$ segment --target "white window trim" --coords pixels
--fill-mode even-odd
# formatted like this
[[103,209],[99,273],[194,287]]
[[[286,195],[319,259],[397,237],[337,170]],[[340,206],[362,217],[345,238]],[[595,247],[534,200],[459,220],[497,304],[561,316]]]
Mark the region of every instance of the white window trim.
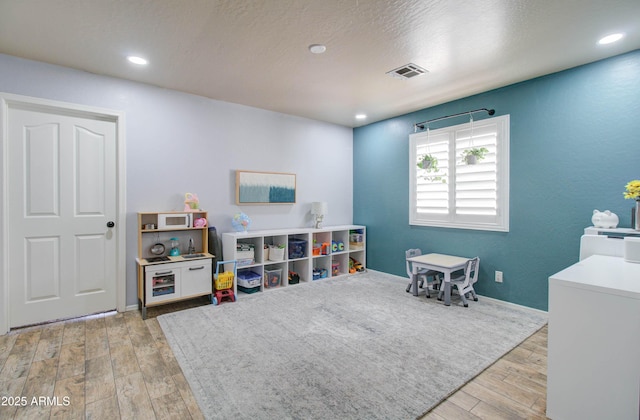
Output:
[[[418,215],[416,207],[417,171],[417,144],[427,136],[426,131],[410,135],[409,169],[410,184],[409,221],[410,225],[494,231],[509,232],[509,192],[510,128],[510,119],[509,114],[497,117],[485,119],[473,123],[474,130],[490,124],[497,124],[497,151],[498,156],[496,172],[497,178],[497,214],[493,221],[485,223],[464,221],[459,215],[457,219],[454,213],[455,206],[451,205],[454,199],[454,194],[451,190],[449,194],[450,209],[449,214],[442,216],[436,216],[429,218],[422,215]],[[471,122],[430,131],[429,136],[435,136],[471,128]],[[451,139],[450,148],[450,159],[455,159],[455,139]]]

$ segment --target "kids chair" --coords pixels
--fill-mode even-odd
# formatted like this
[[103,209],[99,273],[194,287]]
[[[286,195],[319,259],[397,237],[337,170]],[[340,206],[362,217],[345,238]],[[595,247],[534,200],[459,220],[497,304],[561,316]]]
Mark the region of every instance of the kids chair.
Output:
[[[479,269],[479,257],[476,257],[469,260],[464,270],[464,274],[460,276],[451,279],[450,284],[444,287],[451,287],[456,286],[457,289],[463,303],[464,307],[468,307],[468,303],[466,297],[470,293],[474,301],[478,301],[478,298],[474,289],[473,285],[477,282]],[[438,300],[442,300],[442,296],[445,290],[441,289],[438,295]]]
[[[430,294],[428,284],[430,284],[428,280],[431,276],[434,290],[436,290],[437,286],[440,282],[439,276],[441,273],[435,270],[419,269],[418,274],[417,273],[420,288],[424,288],[425,281],[427,282],[426,293],[426,297],[430,299]],[[406,270],[409,277],[411,281],[409,283],[406,289],[406,292],[410,292],[412,285],[413,275],[410,262],[406,260]],[[405,252],[406,259],[422,255],[421,249],[410,249]]]

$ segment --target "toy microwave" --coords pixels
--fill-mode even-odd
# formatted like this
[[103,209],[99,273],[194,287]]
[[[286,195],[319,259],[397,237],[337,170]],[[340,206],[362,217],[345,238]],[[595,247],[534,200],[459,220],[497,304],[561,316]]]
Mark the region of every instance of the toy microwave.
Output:
[[187,213],[159,213],[158,216],[158,229],[185,228],[191,227],[191,214]]

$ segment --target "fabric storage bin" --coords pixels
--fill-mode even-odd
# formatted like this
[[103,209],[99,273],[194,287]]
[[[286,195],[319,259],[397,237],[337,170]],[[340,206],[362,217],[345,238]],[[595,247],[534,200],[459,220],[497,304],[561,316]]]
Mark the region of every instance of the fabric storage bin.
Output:
[[303,240],[293,239],[289,239],[288,244],[288,253],[289,259],[296,259],[305,257],[307,241]]
[[264,286],[268,288],[273,287],[277,287],[280,285],[281,281],[282,269],[278,269],[268,270],[264,269]]
[[284,246],[282,247],[274,245],[270,245],[269,248],[269,261],[282,261],[284,258],[284,254],[285,250]]
[[237,278],[237,285],[246,288],[251,288],[260,287],[261,276],[257,273],[246,269],[244,270],[238,271]]

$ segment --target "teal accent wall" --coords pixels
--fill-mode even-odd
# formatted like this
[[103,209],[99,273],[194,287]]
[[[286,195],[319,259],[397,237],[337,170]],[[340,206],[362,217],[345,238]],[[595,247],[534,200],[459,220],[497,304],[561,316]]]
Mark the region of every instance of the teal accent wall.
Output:
[[[481,258],[480,275],[476,290],[482,295],[543,310],[548,309],[548,277],[578,261],[580,237],[585,227],[590,226],[593,209],[610,210],[620,217],[619,227],[630,227],[632,201],[623,199],[624,187],[629,180],[640,179],[640,50],[524,82],[354,129],[354,223],[367,225],[367,266],[375,270],[406,276],[404,249],[419,247],[424,251]],[[496,116],[510,114],[510,232],[497,232],[409,226],[409,139],[414,123],[479,108],[495,108]],[[431,129],[468,122],[466,116],[431,124]],[[494,281],[495,270],[504,271],[504,283]],[[475,114],[475,120],[488,117]]]

